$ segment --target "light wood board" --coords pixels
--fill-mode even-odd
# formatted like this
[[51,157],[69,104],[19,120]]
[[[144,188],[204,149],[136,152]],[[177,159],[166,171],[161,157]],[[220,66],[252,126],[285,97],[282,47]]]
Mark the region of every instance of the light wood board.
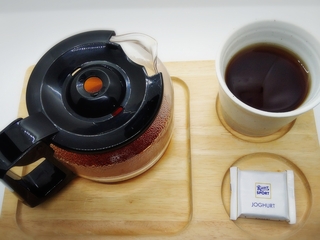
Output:
[[[275,140],[265,142],[260,139],[242,139],[231,134],[220,122],[216,107],[218,85],[215,73],[214,61],[198,61],[196,62],[177,62],[165,63],[170,74],[178,84],[175,98],[177,102],[189,102],[183,106],[175,109],[177,125],[182,124],[175,133],[166,156],[151,169],[139,177],[125,183],[131,188],[121,186],[97,184],[83,179],[77,179],[56,197],[34,209],[30,209],[18,202],[12,193],[6,190],[0,225],[0,232],[8,238],[31,239],[35,234],[37,239],[56,239],[60,237],[64,239],[209,239],[317,239],[320,233],[320,151],[314,119],[312,110],[299,117],[287,133]],[[249,219],[229,220],[230,189],[229,184],[229,170],[230,166],[238,166],[243,169],[273,171],[294,170],[295,174],[297,217],[297,224],[291,225],[285,222]],[[117,194],[114,199],[108,195],[101,199],[101,189],[107,189],[111,187]],[[152,183],[164,183],[164,177],[168,177],[167,185],[158,188],[158,192],[153,190],[154,185],[142,180],[147,179]],[[111,206],[119,206],[113,212],[96,204],[97,200]],[[78,215],[71,209],[77,209],[85,212]],[[25,115],[25,109],[20,109],[19,114]],[[166,157],[175,163],[170,166]],[[112,200],[120,200],[119,204],[115,204]],[[178,181],[174,185],[175,176]],[[179,162],[176,156],[180,154]],[[146,189],[153,195],[148,195]],[[151,201],[157,199],[157,204]],[[184,149],[187,145],[189,152]],[[101,213],[112,214],[107,216]],[[170,208],[169,201],[173,204]]]

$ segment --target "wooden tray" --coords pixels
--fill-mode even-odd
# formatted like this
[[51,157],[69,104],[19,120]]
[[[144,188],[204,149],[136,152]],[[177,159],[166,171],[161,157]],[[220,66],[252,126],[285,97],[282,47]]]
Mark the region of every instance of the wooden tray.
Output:
[[[169,72],[180,85],[183,101],[190,101],[190,129],[186,126],[176,133],[168,152],[177,150],[179,158],[172,159],[175,164],[165,167],[167,160],[162,159],[144,175],[125,183],[128,187],[113,185],[94,184],[89,181],[79,178],[53,199],[35,209],[29,209],[18,202],[10,192],[6,190],[2,215],[0,222],[0,231],[9,237],[29,238],[34,235],[39,235],[37,239],[55,239],[61,235],[69,239],[81,238],[124,239],[140,238],[157,239],[210,239],[214,238],[223,239],[316,239],[320,233],[320,150],[312,111],[300,116],[294,123],[283,130],[275,137],[271,136],[267,139],[243,138],[227,130],[220,121],[216,105],[218,88],[213,61],[200,61],[198,62],[178,62],[166,63]],[[242,169],[249,169],[277,171],[292,169],[295,173],[297,217],[297,224],[293,225],[284,222],[248,219],[229,220],[230,189],[229,184],[229,170],[230,166],[238,166]],[[176,121],[189,122],[180,119],[188,119],[189,110],[175,109]],[[104,216],[107,207],[95,204],[96,200],[119,207]],[[191,157],[187,154],[183,155],[184,151],[179,144],[188,145],[188,128],[190,132],[191,143],[190,147]],[[155,183],[165,183],[163,175],[169,177],[166,187],[154,191]],[[106,191],[117,191],[116,199],[107,194],[101,200],[102,188]],[[70,215],[70,208],[79,211],[78,215]],[[153,200],[157,199],[156,203],[142,199],[146,196]],[[142,189],[148,189],[148,193],[140,194]],[[141,181],[149,176],[150,182]],[[175,175],[180,180],[174,184]],[[120,204],[115,204],[113,200],[120,200]],[[167,205],[171,200],[173,207]],[[144,213],[138,212],[143,207]],[[176,98],[180,95],[177,90]],[[168,214],[169,208],[172,213]]]

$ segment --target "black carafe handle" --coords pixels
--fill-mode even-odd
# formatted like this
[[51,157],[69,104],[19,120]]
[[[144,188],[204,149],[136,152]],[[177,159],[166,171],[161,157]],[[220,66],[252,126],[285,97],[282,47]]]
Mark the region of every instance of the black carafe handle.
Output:
[[[0,132],[0,179],[10,190],[14,192],[21,201],[30,207],[34,207],[43,202],[60,190],[73,179],[74,175],[71,171],[54,158],[53,154],[53,150],[49,145],[51,138],[59,131],[43,113],[40,112],[23,119],[17,119]],[[39,160],[44,159],[38,166],[25,176],[19,176],[10,170],[16,166],[26,166]]]

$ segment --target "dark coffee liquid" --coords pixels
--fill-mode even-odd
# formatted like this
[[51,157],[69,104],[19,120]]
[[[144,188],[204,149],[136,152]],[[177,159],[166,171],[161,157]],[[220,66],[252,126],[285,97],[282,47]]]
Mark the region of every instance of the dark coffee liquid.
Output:
[[305,65],[302,63],[301,59],[294,54],[284,49],[274,45],[263,44],[253,45],[240,51],[232,58],[227,67],[225,77],[227,86],[236,97],[248,105],[261,110],[272,112],[284,112],[296,109],[305,99],[309,88],[309,75]]

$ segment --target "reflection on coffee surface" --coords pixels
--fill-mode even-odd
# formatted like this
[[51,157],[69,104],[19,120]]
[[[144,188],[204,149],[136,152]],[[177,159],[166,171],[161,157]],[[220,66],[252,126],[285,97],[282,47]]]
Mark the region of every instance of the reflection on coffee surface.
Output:
[[243,102],[252,107],[262,110],[272,112],[284,112],[293,110],[300,106],[306,97],[309,89],[309,74],[306,66],[298,56],[287,50],[278,46],[269,44],[256,44],[245,48],[238,52],[230,61],[227,67],[225,77],[227,86],[234,95]]

